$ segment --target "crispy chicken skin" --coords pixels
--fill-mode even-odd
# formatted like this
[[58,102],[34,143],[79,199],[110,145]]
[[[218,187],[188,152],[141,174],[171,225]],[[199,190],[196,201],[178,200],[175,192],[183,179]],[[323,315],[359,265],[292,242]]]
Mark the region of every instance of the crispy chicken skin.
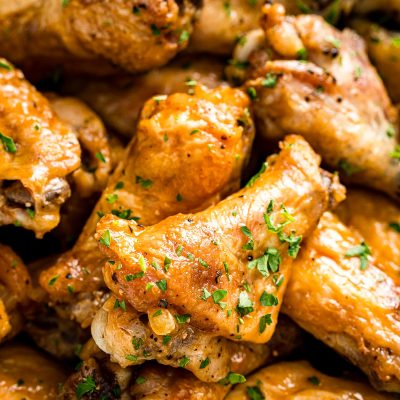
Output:
[[97,242],[92,238],[100,215],[111,213],[127,220],[135,220],[144,225],[151,225],[170,215],[191,210],[199,210],[217,202],[223,197],[239,188],[241,169],[247,159],[254,134],[253,126],[248,110],[249,98],[239,90],[226,87],[211,90],[197,85],[193,95],[181,93],[149,100],[144,108],[134,137],[124,159],[117,168],[72,251],[66,253],[50,268],[41,273],[40,280],[41,286],[55,299],[75,299],[79,292],[90,292],[104,286],[101,268],[107,259],[98,250]]
[[30,400],[53,400],[57,398],[58,389],[59,385],[65,381],[66,377],[62,367],[32,348],[18,344],[8,344],[0,349],[0,398],[7,400],[19,400],[23,399]]
[[131,386],[130,391],[131,396],[135,399],[139,400],[223,400],[226,394],[229,390],[229,386],[225,386],[218,383],[206,383],[199,380],[189,372],[182,369],[172,368],[159,365],[154,365],[150,364],[142,369],[139,373],[137,381]]
[[328,376],[315,369],[306,361],[297,361],[293,362],[283,362],[270,366],[259,371],[248,378],[246,382],[238,385],[226,396],[225,400],[245,400],[249,399],[282,400],[322,400],[347,400],[351,399],[364,400],[387,400],[392,399],[392,396],[385,394],[379,394],[367,384],[341,378]]
[[0,342],[16,335],[21,329],[23,325],[23,316],[21,307],[28,305],[33,293],[31,279],[28,271],[25,265],[21,259],[10,247],[0,244]]
[[21,65],[29,63],[46,63],[79,70],[80,64],[89,64],[91,72],[109,72],[111,65],[119,66],[131,72],[138,72],[165,64],[187,45],[191,27],[191,23],[196,7],[189,1],[185,0],[177,2],[173,0],[147,0],[143,1],[131,0],[71,0],[67,2],[56,0],[20,0],[16,2],[1,1],[0,6],[0,54]]
[[137,76],[124,76],[105,81],[105,80],[78,81],[76,94],[89,104],[104,120],[106,124],[117,132],[129,138],[133,136],[140,112],[145,102],[153,96],[187,91],[191,83],[197,82],[210,88],[214,88],[223,85],[223,76],[224,62],[206,57],[181,57],[181,58],[168,65]]
[[[376,67],[385,84],[389,94],[394,103],[400,103],[400,84],[398,78],[400,71],[400,47],[397,42],[400,40],[400,32],[389,31],[378,25],[361,19],[357,19],[352,22],[351,26],[361,35],[365,38],[367,45],[369,57]],[[400,1],[399,3],[399,10],[400,8]]]
[[349,359],[368,375],[373,385],[379,389],[398,392],[400,388],[400,339],[399,298],[400,290],[396,280],[392,279],[386,272],[386,263],[379,260],[379,252],[375,252],[371,244],[370,251],[373,255],[368,257],[368,252],[361,250],[362,256],[345,255],[356,246],[362,246],[363,239],[361,235],[342,224],[337,217],[330,213],[325,213],[321,220],[317,229],[307,241],[293,266],[292,277],[287,288],[283,305],[283,311],[308,332]]
[[282,5],[266,5],[264,22],[265,39],[260,36],[260,31],[253,32],[254,48],[237,49],[236,56],[242,63],[247,59],[251,65],[245,70],[240,70],[241,77],[247,76],[246,88],[254,96],[254,111],[261,134],[271,139],[276,139],[287,133],[295,133],[303,135],[331,168],[339,169],[347,181],[364,185],[383,191],[399,200],[400,162],[393,156],[397,143],[397,112],[390,102],[383,84],[367,58],[364,41],[351,30],[338,31],[317,15],[286,16]]
[[190,371],[199,379],[203,381],[214,382],[224,378],[231,371],[242,374],[246,374],[265,364],[290,353],[301,343],[301,336],[297,327],[288,319],[282,316],[271,340],[266,344],[256,344],[241,342],[236,342],[200,331],[189,324],[179,325],[166,337],[154,332],[145,315],[136,311],[128,305],[124,308],[116,307],[119,303],[115,297],[111,297],[96,314],[92,324],[92,335],[97,345],[106,353],[111,355],[111,361],[116,362],[123,367],[140,364],[153,359],[162,364],[177,367],[182,366],[183,359],[191,360],[183,367]]
[[[342,187],[326,173],[319,169],[319,158],[301,137],[289,135],[281,145],[281,154],[267,159],[270,166],[246,187],[234,195],[216,205],[196,214],[180,214],[170,217],[155,225],[144,228],[132,221],[122,220],[110,215],[103,217],[97,225],[96,238],[101,244],[100,248],[111,261],[106,263],[103,271],[106,284],[121,300],[127,300],[138,312],[147,313],[153,330],[164,335],[174,330],[177,324],[188,322],[194,327],[214,335],[231,339],[265,343],[271,338],[276,324],[281,301],[291,269],[292,258],[296,256],[301,239],[313,230],[322,214],[331,204],[332,198],[342,199]],[[263,293],[274,300],[265,302],[268,306],[262,306],[260,300]],[[160,309],[160,304],[168,305],[166,309]],[[248,294],[245,287],[252,291]]]
[[24,79],[23,75],[4,59],[0,59],[0,129],[1,137],[0,156],[1,160],[0,169],[0,224],[17,224],[34,231],[38,238],[55,227],[59,221],[59,208],[70,195],[70,189],[65,177],[80,166],[80,149],[78,141],[72,129],[61,121],[52,111],[47,100],[40,94]]
[[374,249],[374,253],[385,266],[385,273],[391,276],[393,280],[400,283],[400,208],[386,197],[376,193],[353,189],[348,191],[345,202],[344,200],[335,212],[345,225],[359,232],[363,237],[368,245]]

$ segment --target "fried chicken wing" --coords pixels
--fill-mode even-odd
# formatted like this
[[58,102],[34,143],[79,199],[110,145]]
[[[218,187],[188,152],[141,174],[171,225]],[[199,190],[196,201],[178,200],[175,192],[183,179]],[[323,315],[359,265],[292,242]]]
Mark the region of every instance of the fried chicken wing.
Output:
[[351,399],[364,400],[388,400],[393,398],[386,394],[379,394],[367,384],[341,378],[328,376],[315,369],[306,361],[296,361],[294,362],[282,362],[263,369],[250,376],[245,383],[241,383],[234,388],[224,399],[229,400],[261,399],[270,400],[299,400],[303,399],[312,400],[347,400]]
[[125,300],[140,312],[147,313],[153,330],[159,334],[167,335],[180,325],[189,322],[194,327],[214,335],[231,339],[265,343],[271,338],[275,327],[282,297],[290,271],[292,260],[297,255],[302,237],[306,237],[315,227],[320,216],[331,204],[332,198],[341,198],[342,193],[341,186],[318,168],[319,158],[302,138],[290,135],[281,145],[282,150],[279,156],[272,156],[257,179],[253,179],[247,187],[217,205],[195,214],[178,214],[152,226],[144,228],[131,221],[118,219],[111,215],[103,217],[97,225],[96,238],[101,243],[101,249],[111,262],[106,263],[103,271],[106,284],[120,300]]
[[16,2],[1,1],[0,6],[0,54],[19,64],[49,64],[55,66],[59,65],[75,70],[86,69],[92,73],[109,72],[113,64],[134,72],[143,71],[166,63],[187,45],[192,27],[191,21],[194,15],[195,7],[190,1],[158,0],[117,0],[97,1],[75,0],[66,1],[54,0],[23,0]]
[[367,244],[371,245],[374,250],[374,254],[378,257],[380,262],[385,264],[385,272],[393,278],[396,282],[400,283],[400,210],[398,206],[384,196],[376,193],[353,189],[348,191],[345,202],[344,200],[335,212],[345,225],[359,232],[363,237]]
[[0,244],[0,341],[13,337],[22,329],[23,323],[23,316],[20,307],[25,306],[29,303],[32,292],[32,285],[30,275],[25,265],[21,259],[10,247]]
[[80,166],[80,148],[75,133],[53,113],[47,100],[41,95],[24,79],[23,75],[4,59],[0,59],[0,102],[1,106],[0,117],[0,224],[15,224],[34,231],[39,239],[46,232],[54,228],[59,223],[59,211],[60,207],[70,195],[70,188],[65,177]]
[[183,367],[191,372],[200,380],[210,382],[216,382],[227,376],[229,372],[246,374],[265,364],[290,353],[300,344],[301,338],[298,328],[287,319],[283,318],[279,320],[278,326],[271,340],[266,344],[256,344],[233,341],[204,332],[188,324],[179,325],[167,335],[163,335],[151,324],[143,313],[139,313],[128,305],[117,307],[122,304],[114,297],[110,297],[96,315],[92,324],[92,335],[97,345],[106,353],[111,355],[111,361],[116,362],[123,367],[140,364],[153,359],[162,364],[174,367]]
[[338,31],[317,15],[286,16],[283,7],[279,5],[265,5],[265,39],[261,38],[259,30],[254,39],[254,51],[250,48],[238,49],[236,56],[242,67],[244,62],[250,63],[247,69],[239,71],[241,76],[245,75],[248,79],[245,86],[254,99],[254,109],[259,129],[264,136],[275,139],[286,133],[296,133],[304,136],[321,156],[326,164],[341,171],[343,178],[350,182],[365,185],[385,192],[399,200],[400,166],[397,154],[397,112],[390,102],[380,78],[368,60],[363,40],[351,30]]
[[7,400],[19,400],[23,399],[30,400],[53,400],[57,398],[58,391],[58,387],[65,381],[66,377],[62,367],[43,355],[37,351],[27,346],[16,344],[9,344],[0,349],[0,397]]
[[[170,215],[204,208],[216,202],[239,187],[241,171],[249,153],[254,133],[253,126],[248,110],[249,100],[245,94],[239,90],[229,88],[207,89],[199,85],[193,89],[193,94],[178,93],[170,96],[156,97],[148,101],[143,110],[136,134],[129,147],[125,157],[116,170],[72,251],[66,253],[50,268],[41,273],[40,282],[42,286],[54,300],[75,300],[104,286],[101,269],[107,259],[98,250],[98,246],[92,235],[100,216],[110,213],[126,220],[135,220],[144,225],[151,225]],[[89,324],[93,315],[91,313],[85,325]],[[82,311],[79,305],[77,311]],[[77,318],[82,321],[83,316]]]
[[[218,0],[203,0],[203,5],[199,11],[195,20],[193,33],[190,41],[189,48],[190,51],[211,53],[216,54],[230,55],[235,45],[244,46],[247,40],[244,35],[249,31],[258,28],[260,18],[262,14],[261,10],[264,2],[256,0],[233,0],[225,2]],[[279,0],[273,2],[284,5],[288,14],[296,15],[302,13],[322,14],[330,23],[335,23],[342,13],[348,14],[350,12],[353,0],[330,1],[307,0],[303,1],[287,0]]]
[[88,103],[103,118],[107,125],[119,133],[129,138],[133,136],[141,108],[147,100],[156,95],[169,94],[180,92],[185,92],[196,82],[211,88],[223,85],[223,72],[224,64],[216,59],[201,57],[183,57],[162,68],[155,69],[139,76],[119,77],[112,80],[102,80],[80,81],[76,82],[77,88],[74,92]]
[[400,85],[397,78],[400,71],[400,45],[399,47],[400,36],[400,32],[389,31],[376,24],[373,24],[365,20],[357,19],[350,24],[355,30],[365,38],[367,45],[369,56],[376,67],[385,84],[391,99],[396,103],[400,103]]
[[287,288],[282,310],[303,328],[361,368],[369,377],[373,385],[379,389],[398,392],[400,388],[399,380],[400,374],[400,323],[399,314],[400,302],[398,281],[391,278],[386,272],[386,264],[380,262],[379,251],[375,252],[373,247],[365,243],[363,237],[355,231],[342,224],[337,217],[329,213],[325,213],[321,220],[317,229],[307,241],[293,266],[292,277]]
[[130,389],[130,393],[134,399],[157,400],[223,400],[226,394],[229,390],[229,386],[216,383],[206,383],[199,380],[189,372],[182,369],[172,368],[159,365],[150,365],[146,366],[139,372],[135,382]]

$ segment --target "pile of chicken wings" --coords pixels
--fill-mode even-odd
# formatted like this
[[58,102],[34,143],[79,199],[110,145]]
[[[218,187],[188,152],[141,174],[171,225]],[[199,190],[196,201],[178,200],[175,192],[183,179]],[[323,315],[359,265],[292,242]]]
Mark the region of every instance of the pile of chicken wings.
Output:
[[390,400],[400,396],[400,1],[365,0],[0,0],[0,398],[6,400],[301,400]]

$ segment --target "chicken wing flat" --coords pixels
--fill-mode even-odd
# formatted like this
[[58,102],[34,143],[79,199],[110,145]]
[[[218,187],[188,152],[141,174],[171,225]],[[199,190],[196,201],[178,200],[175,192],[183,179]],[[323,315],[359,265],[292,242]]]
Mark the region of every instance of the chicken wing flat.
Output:
[[367,45],[369,56],[376,67],[385,84],[391,99],[396,103],[400,103],[400,85],[397,77],[400,70],[400,47],[398,44],[400,40],[400,32],[389,31],[378,25],[361,19],[357,19],[353,21],[351,26],[361,35],[365,38]]
[[290,353],[301,343],[301,335],[298,328],[290,321],[284,317],[280,318],[279,323],[271,340],[266,344],[256,344],[241,342],[236,342],[207,333],[193,327],[189,324],[182,324],[167,335],[160,335],[158,330],[153,330],[154,324],[150,325],[148,320],[143,313],[139,313],[131,307],[119,301],[113,295],[106,302],[96,315],[92,324],[92,336],[98,346],[106,353],[111,355],[111,361],[116,362],[123,367],[140,364],[153,359],[162,364],[177,367],[183,367],[192,372],[200,381],[215,382],[224,378],[231,372],[241,374],[246,374],[265,364]]
[[13,337],[20,331],[23,325],[23,317],[21,307],[26,306],[30,301],[32,294],[32,285],[30,275],[25,265],[21,259],[10,247],[0,244],[0,341]]
[[130,76],[119,77],[111,80],[93,80],[84,82],[80,80],[73,84],[78,87],[74,92],[91,106],[103,118],[107,125],[119,133],[129,138],[133,136],[141,109],[146,101],[153,96],[158,95],[186,92],[190,86],[198,83],[213,88],[223,85],[223,79],[224,63],[219,60],[198,56],[181,58],[168,65],[134,77]]
[[254,99],[254,109],[260,132],[268,138],[278,138],[287,133],[296,133],[304,136],[330,167],[340,170],[344,179],[383,191],[399,200],[400,166],[397,147],[397,112],[390,102],[381,80],[368,60],[363,40],[351,30],[338,31],[317,15],[302,15],[295,17],[287,17],[281,5],[265,5],[265,39],[260,40],[259,31],[253,39],[254,52],[244,46],[235,53],[240,63],[249,62],[248,68],[239,72],[250,77],[245,86]]
[[115,0],[99,1],[73,0],[66,1],[54,0],[21,0],[16,2],[1,1],[0,6],[0,54],[19,64],[34,64],[47,63],[51,65],[62,65],[66,68],[78,70],[88,64],[91,73],[112,70],[111,65],[120,66],[132,72],[141,71],[164,64],[186,46],[192,29],[191,23],[196,7],[189,1],[185,0],[181,2],[152,0],[139,1],[135,0]]
[[[249,99],[242,91],[226,87],[213,90],[198,86],[193,89],[193,94],[180,93],[169,96],[155,97],[147,102],[144,108],[134,137],[124,159],[116,170],[72,251],[66,253],[51,267],[43,272],[40,277],[41,286],[51,295],[53,300],[76,300],[76,295],[81,292],[83,297],[104,286],[101,268],[107,259],[98,250],[97,243],[92,236],[100,216],[110,213],[129,221],[136,220],[142,225],[151,225],[170,215],[204,208],[219,201],[223,197],[238,189],[242,167],[245,163],[250,150],[254,133],[252,121],[248,111]],[[76,311],[85,314],[79,306]]]
[[365,240],[366,243],[374,248],[374,253],[385,266],[385,272],[395,281],[400,283],[400,210],[398,206],[385,197],[379,194],[362,190],[356,190],[352,189],[347,192],[346,200],[334,211],[345,225],[359,232]]
[[66,375],[61,366],[30,347],[18,344],[9,344],[0,349],[0,397],[7,400],[19,400],[23,399],[30,400],[53,400],[57,398],[58,388],[66,379]]
[[14,224],[34,231],[39,239],[46,232],[54,228],[59,223],[59,208],[70,195],[70,188],[65,177],[80,166],[80,147],[75,134],[69,126],[61,122],[59,118],[53,113],[47,100],[41,95],[24,79],[23,75],[4,59],[0,59],[0,102],[1,106],[0,119],[0,224]]
[[390,395],[378,393],[367,384],[341,378],[333,377],[324,374],[315,369],[307,361],[296,361],[294,362],[282,362],[263,369],[250,376],[245,383],[240,383],[226,396],[225,400],[245,400],[249,399],[282,400],[298,400],[302,399],[313,400],[347,400],[351,399],[364,400],[385,400],[394,399]]
[[374,248],[367,245],[361,235],[342,224],[337,217],[329,213],[325,213],[321,220],[317,229],[304,246],[293,266],[293,273],[285,294],[283,311],[303,328],[361,368],[369,377],[372,384],[379,389],[398,392],[400,388],[399,380],[400,374],[400,326],[399,311],[400,303],[398,282],[390,277],[385,270],[386,264],[379,261],[379,252],[375,253]]
[[340,185],[319,169],[319,158],[302,138],[290,135],[281,145],[281,154],[268,159],[257,179],[252,179],[247,187],[217,205],[196,214],[178,214],[150,227],[142,228],[133,221],[122,220],[110,215],[103,217],[97,225],[96,237],[108,259],[103,271],[106,284],[120,300],[128,302],[139,312],[147,313],[152,330],[161,335],[167,335],[182,324],[188,323],[204,332],[230,339],[265,343],[271,338],[276,324],[281,301],[290,272],[292,260],[297,255],[301,240],[313,230],[323,212],[330,206],[333,199],[340,199],[343,193]]

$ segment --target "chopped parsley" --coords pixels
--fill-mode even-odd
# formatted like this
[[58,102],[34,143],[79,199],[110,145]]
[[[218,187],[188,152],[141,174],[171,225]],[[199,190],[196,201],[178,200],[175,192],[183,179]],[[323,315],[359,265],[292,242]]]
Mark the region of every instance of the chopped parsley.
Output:
[[202,369],[206,368],[210,363],[210,361],[208,357],[207,358],[201,361],[200,366],[199,368]]
[[227,294],[227,291],[223,289],[219,289],[212,293],[213,302],[220,305],[221,300],[225,298]]
[[306,379],[311,383],[311,384],[315,386],[319,386],[320,385],[320,381],[318,377],[315,376],[311,376]]
[[265,277],[269,276],[269,272],[278,272],[281,261],[281,257],[278,250],[274,248],[268,248],[262,256],[249,262],[248,267],[249,269],[253,269],[256,267],[259,272]]
[[110,231],[108,230],[106,230],[100,238],[99,242],[105,246],[108,247],[110,247],[111,239]]
[[247,226],[243,226],[240,228],[242,233],[247,237],[248,237],[248,241],[242,248],[245,250],[253,250],[254,248],[254,240],[252,234],[250,230]]
[[190,36],[189,32],[185,30],[183,30],[180,35],[178,43],[181,44],[187,41],[188,41],[188,40]]
[[179,361],[179,366],[183,368],[187,366],[190,362],[190,358],[186,356],[182,357]]
[[87,376],[89,377],[83,378],[82,382],[79,383],[76,388],[76,395],[78,399],[81,399],[84,395],[91,394],[96,390],[96,384],[92,376]]
[[125,301],[121,301],[117,299],[116,298],[114,305],[114,309],[116,309],[120,308],[124,311],[126,311],[126,305]]
[[144,275],[144,271],[140,271],[140,272],[133,274],[128,274],[124,277],[127,282],[129,282],[139,278],[142,278]]
[[11,137],[4,135],[1,131],[0,134],[0,140],[3,144],[4,150],[9,153],[16,153],[17,149],[14,141]]
[[145,179],[140,176],[136,176],[136,184],[140,184],[143,188],[147,189],[151,187],[153,185],[153,181],[149,179]]
[[247,90],[247,92],[249,96],[252,100],[256,100],[257,98],[257,92],[255,88],[253,87],[249,87]]
[[129,354],[125,356],[125,359],[132,362],[136,362],[138,358],[136,355]]
[[99,153],[98,151],[95,155],[95,157],[101,161],[101,162],[106,163],[106,159],[104,155],[103,155],[101,151]]
[[171,261],[172,262],[170,258],[166,256],[165,255],[164,262],[164,269],[167,273],[171,265]]
[[173,338],[169,335],[165,335],[163,338],[163,345],[167,345],[171,340]]
[[154,24],[152,24],[151,27],[152,34],[155,36],[160,36],[161,32],[159,28]]
[[360,172],[361,170],[360,168],[351,164],[345,159],[341,159],[338,164],[338,166],[346,175],[351,176],[356,173]]
[[372,255],[370,249],[366,243],[365,242],[361,242],[361,244],[353,247],[348,250],[345,254],[346,257],[359,257],[360,259],[360,268],[361,270],[365,270],[368,266],[368,255]]
[[116,193],[108,195],[106,197],[106,201],[110,204],[111,204],[115,203],[118,199],[118,194],[114,194]]
[[205,301],[209,298],[211,297],[211,293],[205,288],[203,288],[203,292],[201,297],[200,298]]
[[277,75],[273,73],[268,73],[265,78],[262,82],[262,86],[269,88],[273,88],[277,85],[278,79],[278,75]]
[[142,384],[146,382],[146,378],[142,376],[138,376],[135,381],[137,385],[138,384]]
[[53,276],[50,280],[49,279],[48,286],[53,286],[59,277],[59,275],[57,275]]
[[183,200],[183,197],[179,192],[176,197],[176,199],[179,203],[180,202]]
[[7,63],[3,62],[5,61],[0,61],[0,68],[7,69],[5,70],[9,71],[13,70],[12,66]]
[[306,48],[300,48],[296,53],[297,59],[301,61],[306,61],[308,58],[308,52]]
[[135,349],[136,350],[140,349],[140,348],[144,343],[143,339],[141,338],[133,337],[132,342],[133,345]]
[[390,154],[391,157],[400,161],[400,145],[397,145],[394,150]]
[[262,334],[265,330],[267,325],[271,325],[272,323],[272,321],[271,314],[266,314],[260,318],[259,325],[259,333]]
[[202,258],[198,258],[198,261],[200,265],[206,268],[209,268],[209,266],[206,261],[205,262]]
[[268,165],[265,161],[262,165],[261,169],[252,177],[246,185],[246,187],[252,187],[254,184],[258,179],[261,175],[261,174],[265,172],[268,166]]
[[26,211],[26,212],[31,219],[34,219],[35,215],[35,210],[30,208],[28,208],[24,210]]
[[236,309],[236,310],[242,317],[254,311],[254,305],[250,298],[249,297],[247,292],[246,291],[242,291],[239,296],[238,306],[237,304]]
[[159,309],[153,313],[152,317],[157,317],[161,315],[162,313],[162,311],[163,310]]
[[233,372],[229,372],[226,377],[219,381],[219,383],[223,384],[223,385],[243,383],[247,381],[246,380],[245,376]]
[[265,291],[264,290],[260,298],[260,302],[262,306],[276,306],[279,304],[279,300],[278,299],[274,294],[270,294]]
[[247,387],[246,390],[247,394],[250,399],[251,400],[264,400],[265,398],[265,397],[261,390],[258,386],[250,386],[252,387]]
[[389,225],[390,228],[399,233],[400,233],[400,223],[398,222],[390,222]]
[[164,279],[161,280],[156,282],[157,287],[163,292],[165,292],[167,289],[167,281]]
[[180,315],[175,315],[175,317],[177,321],[179,324],[183,324],[187,323],[190,319],[191,315],[189,314],[184,314]]
[[394,126],[391,124],[389,124],[387,129],[386,132],[387,136],[390,138],[394,137],[396,132]]

